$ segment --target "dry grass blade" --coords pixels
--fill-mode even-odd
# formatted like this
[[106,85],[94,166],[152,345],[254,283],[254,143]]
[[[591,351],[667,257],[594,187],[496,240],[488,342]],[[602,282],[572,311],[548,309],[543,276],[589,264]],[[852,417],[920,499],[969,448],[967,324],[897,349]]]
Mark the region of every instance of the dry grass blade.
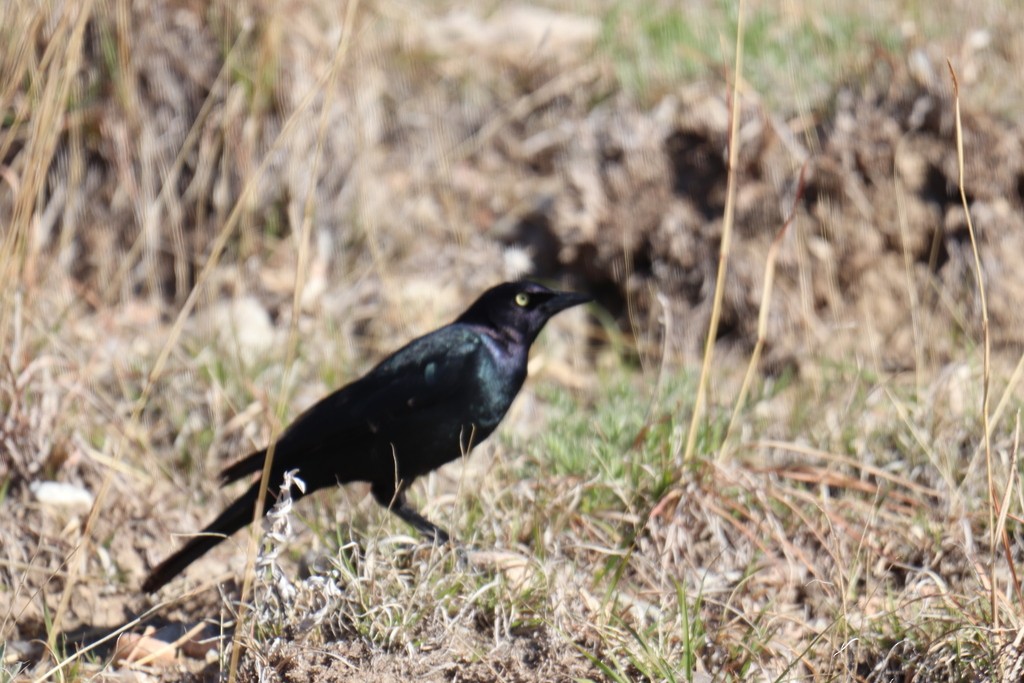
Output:
[[683,462],[688,463],[694,458],[699,424],[704,416],[707,389],[713,362],[714,350],[723,301],[734,219],[736,197],[738,148],[740,144],[739,125],[741,102],[743,43],[744,0],[739,0],[735,41],[735,54],[729,133],[726,198],[723,218],[722,235],[719,247],[719,259],[713,301],[704,350],[704,356],[699,377],[692,416],[683,455]]
[[[26,140],[28,162],[19,178],[4,165],[3,179],[10,184],[14,194],[14,202],[8,229],[4,230],[0,250],[0,282],[27,285],[35,283],[38,273],[36,263],[40,246],[33,237],[35,203],[46,183],[48,170],[54,157],[63,128],[64,104],[69,97],[75,76],[82,61],[83,37],[92,13],[93,0],[52,8],[58,16],[49,18],[54,24],[54,40],[50,41],[39,64],[33,65],[26,57],[17,64],[25,71],[5,81],[12,89],[19,80],[30,82],[37,88],[42,84],[42,91],[31,93],[39,99],[39,105],[29,123],[31,131]],[[27,31],[18,34],[19,45],[14,48],[27,54],[31,42],[46,19],[45,13],[40,13]],[[8,329],[14,297],[4,295],[0,300],[0,329]],[[7,335],[0,335],[0,356],[6,352]],[[14,136],[5,136],[2,145],[12,144]],[[11,92],[5,88],[4,101]],[[9,151],[4,149],[4,160]]]
[[[991,430],[995,429],[999,424],[1002,418],[1003,414],[1009,407],[1014,397],[1017,388],[1024,376],[1024,355],[1021,355],[1017,362],[997,405],[991,416],[987,437],[989,441],[992,435]],[[986,440],[983,439],[978,445],[975,450],[975,457],[982,452]],[[967,473],[974,469],[974,456],[967,468]]]
[[798,178],[796,191],[788,217],[773,239],[766,258],[763,289],[759,310],[757,332],[757,340],[735,404],[723,442],[720,457],[725,457],[730,437],[736,426],[760,362],[760,357],[766,342],[772,290],[774,281],[776,264],[783,240],[796,215],[797,208],[804,192],[804,184],[807,161],[801,167]]
[[[982,406],[983,436],[985,451],[987,487],[989,498],[989,543],[994,555],[1000,540],[996,534],[996,519],[1000,516],[998,496],[993,479],[993,468],[990,431],[990,417],[989,404],[991,365],[991,343],[989,325],[988,309],[981,258],[964,184],[964,163],[963,132],[960,107],[959,82],[951,62],[946,60],[953,86],[958,177],[958,186],[973,253],[976,279],[981,306],[983,349],[983,387]],[[999,622],[996,567],[993,561],[991,568],[991,581],[992,585],[991,604],[993,627],[998,629]],[[1012,557],[1008,555],[1006,560],[1012,564]]]
[[756,448],[776,449],[796,453],[806,457],[817,458],[843,466],[863,471],[867,475],[887,481],[926,497],[939,498],[940,492],[932,488],[896,475],[886,470],[850,457],[813,448],[804,445],[773,440],[761,440],[752,444]]
[[[1018,609],[1024,608],[1024,598],[1019,580],[1013,560],[1013,552],[1010,539],[1006,529],[1006,525],[1016,483],[1019,489],[1019,482],[1017,465],[1019,456],[1020,418],[1019,411],[1015,423],[1013,446],[1008,470],[1008,478],[999,511],[999,517],[996,525],[995,534],[1001,541],[1011,574],[1012,588],[1017,599]],[[1017,629],[1021,627],[1020,613],[1018,611],[1018,624],[1014,625]]]
[[28,232],[37,196],[41,192],[62,131],[63,106],[70,93],[73,79],[82,61],[83,41],[86,27],[91,17],[94,2],[90,1],[63,7],[57,22],[56,39],[50,42],[39,66],[41,81],[44,85],[38,114],[31,122],[32,130],[27,143],[32,146],[27,155],[32,161],[21,178],[11,223],[14,229],[9,232],[10,237],[19,247],[10,252],[20,251],[24,260],[14,259],[6,263],[7,272],[3,273],[5,282],[33,282],[37,274],[35,264],[39,249]]

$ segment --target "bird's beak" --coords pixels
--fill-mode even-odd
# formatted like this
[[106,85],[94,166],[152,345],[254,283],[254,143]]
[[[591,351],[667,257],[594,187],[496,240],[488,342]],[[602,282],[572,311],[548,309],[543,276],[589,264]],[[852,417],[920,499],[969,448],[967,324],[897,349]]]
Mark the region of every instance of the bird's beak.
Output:
[[589,302],[594,299],[590,296],[573,292],[555,292],[553,297],[546,301],[540,306],[548,316],[552,316],[565,309],[578,305]]

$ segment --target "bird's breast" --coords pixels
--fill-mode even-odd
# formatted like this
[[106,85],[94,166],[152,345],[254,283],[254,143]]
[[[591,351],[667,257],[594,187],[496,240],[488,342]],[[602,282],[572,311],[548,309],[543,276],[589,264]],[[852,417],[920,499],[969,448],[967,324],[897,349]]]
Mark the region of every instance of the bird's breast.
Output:
[[520,358],[508,352],[492,339],[485,337],[485,352],[480,354],[476,370],[477,377],[474,413],[478,415],[478,426],[487,427],[493,430],[504,416],[523,384],[526,374],[525,358]]
[[497,428],[525,380],[525,360],[517,359],[488,335],[480,335],[473,346],[460,356],[468,361],[457,373],[446,371],[440,361],[428,361],[421,366],[422,378],[428,387],[444,381],[443,399],[424,400],[417,396],[410,396],[405,403],[400,429],[383,429],[377,436],[378,459],[390,468],[396,456],[400,476],[409,481],[444,464],[467,454],[484,440]]

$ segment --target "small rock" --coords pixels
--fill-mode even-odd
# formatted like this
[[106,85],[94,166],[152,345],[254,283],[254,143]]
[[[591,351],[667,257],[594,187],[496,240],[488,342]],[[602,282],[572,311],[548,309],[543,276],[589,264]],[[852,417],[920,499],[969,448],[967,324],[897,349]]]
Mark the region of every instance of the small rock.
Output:
[[74,511],[87,511],[91,508],[94,498],[92,493],[82,487],[70,484],[52,481],[35,481],[30,484],[29,488],[37,500],[44,505],[62,508]]
[[199,316],[195,328],[199,335],[211,335],[222,348],[237,349],[240,358],[247,362],[251,362],[267,351],[275,341],[276,336],[269,314],[264,306],[253,297],[246,296],[233,300],[215,304]]

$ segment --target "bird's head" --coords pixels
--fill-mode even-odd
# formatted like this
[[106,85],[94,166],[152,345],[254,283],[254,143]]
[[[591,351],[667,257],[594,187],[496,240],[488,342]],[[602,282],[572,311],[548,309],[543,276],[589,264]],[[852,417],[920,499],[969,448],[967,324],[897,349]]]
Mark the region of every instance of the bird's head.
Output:
[[562,310],[593,300],[588,296],[571,292],[554,291],[536,283],[524,281],[504,283],[485,291],[455,322],[486,326],[494,329],[504,336],[511,336],[523,339],[527,345],[531,344],[549,319]]

